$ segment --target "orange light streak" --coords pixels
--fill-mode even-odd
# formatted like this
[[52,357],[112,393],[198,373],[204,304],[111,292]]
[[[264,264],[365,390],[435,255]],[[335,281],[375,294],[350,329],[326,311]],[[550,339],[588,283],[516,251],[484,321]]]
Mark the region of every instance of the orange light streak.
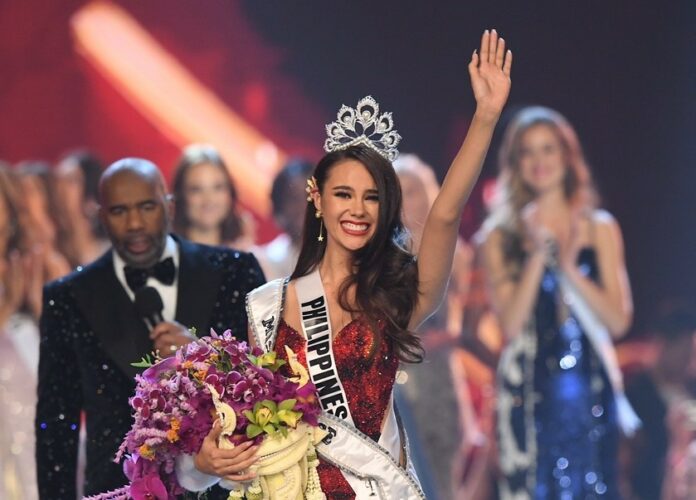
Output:
[[208,143],[219,149],[238,187],[242,203],[264,218],[270,214],[270,186],[274,176],[286,159],[286,155],[272,142],[233,111],[168,52],[125,10],[107,1],[95,1],[75,13],[71,21],[73,35],[79,53],[102,74],[113,87],[174,144],[181,148],[192,143]]

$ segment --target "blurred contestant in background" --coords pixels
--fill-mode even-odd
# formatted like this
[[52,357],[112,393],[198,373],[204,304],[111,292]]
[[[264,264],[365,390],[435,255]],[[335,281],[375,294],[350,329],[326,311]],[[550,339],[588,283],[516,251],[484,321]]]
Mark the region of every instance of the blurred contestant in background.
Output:
[[210,145],[194,144],[185,149],[176,167],[172,187],[175,205],[174,220],[174,232],[194,242],[215,246],[228,246],[247,251],[255,242],[255,228],[251,214],[239,210],[236,187],[222,158],[217,150]]
[[98,183],[103,167],[99,159],[92,153],[83,150],[70,153],[60,159],[52,173],[56,196],[56,218],[58,229],[58,247],[69,261],[71,267],[88,264],[100,256],[109,247],[109,242],[99,222],[98,213]]
[[312,174],[315,165],[305,160],[299,159],[293,159],[284,166],[274,179],[271,192],[274,222],[283,232],[267,244],[252,249],[268,280],[289,276],[294,269],[298,257],[301,244],[305,206],[304,200],[306,181]]
[[30,311],[28,297],[29,283],[33,278],[31,253],[22,252],[20,246],[23,239],[22,227],[19,223],[19,201],[20,193],[16,180],[7,166],[1,163],[0,168],[0,358],[2,362],[0,369],[0,498],[7,500],[32,500],[38,498],[35,469],[33,420],[35,411],[39,337],[37,323]]
[[[406,398],[404,410],[408,409],[409,415],[402,411],[405,423],[413,428],[408,430],[415,462],[425,489],[431,476],[442,498],[450,497],[448,490],[450,467],[458,447],[458,441],[452,438],[462,431],[468,438],[479,433],[475,420],[467,417],[472,416],[469,395],[465,385],[461,387],[461,397],[465,407],[458,409],[456,395],[450,387],[451,376],[449,359],[454,345],[459,339],[470,277],[471,249],[460,237],[456,242],[452,271],[443,303],[437,311],[420,326],[426,354],[423,364],[404,365],[409,383],[397,385],[397,397]],[[432,168],[414,154],[401,154],[394,163],[403,194],[403,210],[404,224],[412,237],[412,253],[417,254],[420,248],[426,219],[440,188]],[[438,408],[439,419],[433,413],[432,408]],[[457,428],[457,423],[464,424],[461,428]],[[458,418],[451,418],[461,412]]]
[[506,130],[500,152],[499,201],[484,224],[483,258],[492,300],[507,342],[499,367],[498,408],[499,461],[503,476],[499,487],[502,499],[586,498],[589,494],[601,498],[618,498],[617,457],[620,424],[629,433],[639,424],[623,393],[623,383],[611,340],[624,335],[632,320],[631,292],[624,262],[623,242],[619,225],[608,212],[596,209],[591,177],[574,130],[564,117],[549,108],[531,107],[520,110]]

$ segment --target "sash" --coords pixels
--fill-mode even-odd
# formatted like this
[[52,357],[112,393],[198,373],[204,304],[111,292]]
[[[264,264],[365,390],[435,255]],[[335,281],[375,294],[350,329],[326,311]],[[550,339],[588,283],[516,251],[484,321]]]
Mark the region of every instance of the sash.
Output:
[[307,342],[306,353],[309,375],[317,389],[322,408],[327,412],[344,420],[352,427],[356,427],[348,405],[348,399],[336,368],[336,363],[332,347],[333,343],[333,334],[326,299],[318,270],[296,280],[295,287],[300,307],[302,322],[302,329]]
[[625,395],[622,375],[610,335],[605,326],[600,321],[582,296],[562,272],[558,270],[560,289],[563,297],[568,306],[583,328],[593,348],[599,357],[606,371],[613,390],[617,408],[618,423],[623,433],[628,437],[632,436],[641,425],[641,421],[633,409]]
[[284,278],[271,281],[251,291],[246,298],[246,309],[248,321],[257,346],[266,352],[273,351],[279,322],[282,317],[282,309],[285,297],[285,291],[289,278]]
[[[321,427],[329,434],[317,447],[317,451],[324,459],[340,468],[358,498],[393,499],[425,499],[414,473],[402,468],[386,448],[394,448],[393,442],[399,443],[399,427],[392,404],[378,444],[355,428],[342,384],[338,375],[332,349],[331,323],[318,270],[305,277],[296,280],[295,285],[302,314],[302,328],[307,341],[306,354],[310,377],[317,388],[323,411],[319,419]],[[280,279],[268,283],[247,294],[247,312],[252,332],[258,346],[267,351],[273,350],[284,303],[288,279]]]
[[426,498],[414,474],[401,467],[389,452],[353,426],[329,413],[323,412],[319,419],[320,425],[330,434],[316,446],[317,452],[325,459],[342,470],[346,479],[356,494],[356,499],[373,498],[386,500],[391,499],[418,500]]

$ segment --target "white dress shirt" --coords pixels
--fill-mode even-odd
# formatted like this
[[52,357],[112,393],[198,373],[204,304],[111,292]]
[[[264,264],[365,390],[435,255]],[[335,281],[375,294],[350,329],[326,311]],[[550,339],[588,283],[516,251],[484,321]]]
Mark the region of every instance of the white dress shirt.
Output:
[[[175,240],[168,234],[164,251],[160,259],[163,260],[169,257],[173,259],[176,270],[175,279],[171,285],[166,285],[162,283],[154,277],[148,277],[145,286],[149,286],[155,288],[160,295],[164,306],[162,316],[165,321],[174,321],[176,312],[177,300],[177,289],[179,273],[179,248]],[[117,278],[132,301],[135,299],[135,295],[128,285],[125,276],[124,268],[126,264],[116,251],[112,249],[114,269]]]

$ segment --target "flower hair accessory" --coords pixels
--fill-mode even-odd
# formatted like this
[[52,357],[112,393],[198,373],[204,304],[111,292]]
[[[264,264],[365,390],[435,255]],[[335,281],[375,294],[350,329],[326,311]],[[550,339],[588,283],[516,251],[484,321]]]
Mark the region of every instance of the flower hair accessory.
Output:
[[307,183],[305,190],[307,193],[307,201],[310,202],[314,199],[312,197],[314,193],[318,192],[318,185],[315,177],[311,175],[311,177],[307,179],[306,183]]
[[388,160],[393,161],[398,155],[397,147],[402,137],[393,129],[393,121],[391,112],[379,113],[379,105],[373,97],[367,96],[359,101],[355,109],[343,105],[338,112],[336,121],[326,125],[327,137],[324,146],[324,150],[329,153],[346,149],[351,146],[360,145],[368,146]]

